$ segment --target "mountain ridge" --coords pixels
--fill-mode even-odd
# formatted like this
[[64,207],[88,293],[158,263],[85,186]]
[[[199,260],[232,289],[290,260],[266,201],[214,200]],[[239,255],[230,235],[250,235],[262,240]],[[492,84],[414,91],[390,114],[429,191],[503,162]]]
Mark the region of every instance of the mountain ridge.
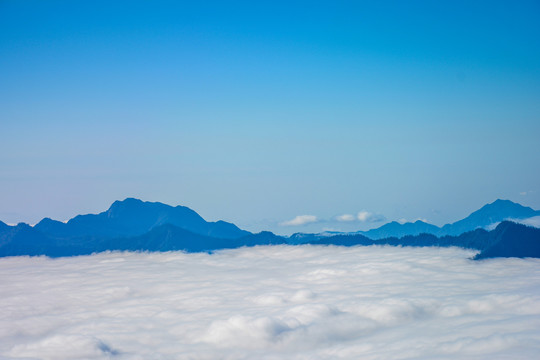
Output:
[[[540,257],[540,229],[505,221],[504,217],[534,216],[540,212],[507,200],[498,200],[479,209],[463,219],[449,225],[457,224],[453,229],[467,229],[461,234],[444,234],[443,229],[419,220],[413,223],[390,222],[370,233],[384,238],[374,239],[367,236],[370,232],[343,233],[326,232],[322,235],[296,233],[287,238],[265,231],[255,234],[240,229],[233,224],[222,221],[208,222],[193,210],[180,205],[175,207],[160,203],[145,202],[134,198],[128,198],[122,201],[116,201],[105,211],[98,214],[78,215],[64,223],[46,217],[33,227],[22,222],[12,227],[0,221],[0,256],[43,255],[54,257],[63,256],[85,255],[105,251],[184,251],[191,252],[210,251],[248,246],[284,244],[295,245],[300,244],[352,246],[360,245],[429,246],[457,246],[480,250],[477,259],[505,256],[523,257],[528,256]],[[491,231],[485,230],[487,223],[504,219]]]
[[[446,224],[441,227],[419,220],[412,222],[401,223],[394,221],[385,224],[379,227],[365,231],[345,232],[338,233],[342,235],[352,235],[361,234],[375,240],[390,237],[401,237],[409,235],[418,235],[424,233],[432,234],[439,237],[449,235],[457,235],[480,228],[485,228],[505,220],[518,220],[525,219],[540,215],[540,211],[522,205],[508,200],[497,199],[493,202],[487,204],[460,220]],[[327,237],[325,233],[311,234],[295,233],[296,238],[307,237],[311,238],[316,237],[320,238]]]
[[167,224],[172,224],[198,234],[228,239],[238,238],[250,234],[250,232],[240,229],[236,225],[224,221],[210,222],[205,221],[200,215],[190,208],[179,205],[175,207],[157,202],[147,202],[133,198],[126,198],[125,200],[113,202],[109,209],[98,214],[77,215],[65,223],[45,218],[33,227],[45,234],[55,237],[73,237],[96,236],[110,238],[141,235],[160,225]]

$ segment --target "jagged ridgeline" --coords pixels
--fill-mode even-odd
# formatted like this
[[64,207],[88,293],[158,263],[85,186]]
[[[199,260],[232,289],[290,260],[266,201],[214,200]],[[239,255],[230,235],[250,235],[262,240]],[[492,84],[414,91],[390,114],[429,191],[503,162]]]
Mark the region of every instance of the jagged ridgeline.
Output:
[[[504,220],[509,219],[524,219],[540,215],[539,211],[505,200],[498,200],[481,208],[462,220],[440,227],[420,221],[402,224],[393,221],[377,229],[365,232],[330,234],[295,234],[290,237],[278,236],[270,232],[253,233],[240,229],[235,225],[224,221],[208,222],[194,211],[184,206],[171,206],[156,202],[146,202],[136,199],[129,198],[123,201],[115,201],[108,210],[98,214],[79,215],[65,223],[46,218],[34,226],[21,223],[12,227],[0,221],[0,256],[43,255],[53,257],[83,255],[106,251],[122,250],[135,251],[175,251],[180,250],[190,252],[210,251],[247,246],[287,244],[300,244],[354,246],[358,245],[429,246],[454,246],[479,250],[476,260],[491,257],[540,257],[540,229]],[[491,226],[491,231],[484,229]]]

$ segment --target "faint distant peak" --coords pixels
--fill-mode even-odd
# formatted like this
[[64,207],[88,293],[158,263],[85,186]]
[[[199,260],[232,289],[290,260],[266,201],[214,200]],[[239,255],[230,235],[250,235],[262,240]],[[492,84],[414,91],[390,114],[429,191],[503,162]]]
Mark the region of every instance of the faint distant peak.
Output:
[[127,198],[123,200],[117,200],[112,203],[109,209],[112,209],[120,207],[125,207],[136,206],[140,205],[144,203],[142,200],[134,198]]
[[493,202],[485,205],[474,213],[480,212],[495,211],[501,211],[506,210],[517,209],[528,210],[533,211],[533,209],[514,202],[510,200],[502,199],[498,199]]

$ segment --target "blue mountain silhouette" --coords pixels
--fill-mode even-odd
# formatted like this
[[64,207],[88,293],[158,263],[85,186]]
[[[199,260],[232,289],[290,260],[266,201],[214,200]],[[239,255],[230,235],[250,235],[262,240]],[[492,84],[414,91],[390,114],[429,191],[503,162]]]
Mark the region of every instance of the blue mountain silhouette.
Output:
[[540,215],[540,212],[511,201],[498,199],[492,203],[486,205],[471,214],[465,218],[451,224],[444,225],[438,234],[441,235],[458,235],[465,232],[473,230],[480,227],[484,228],[490,225],[509,219],[524,219]]
[[[492,203],[486,205],[463,219],[450,224],[446,224],[441,228],[420,220],[413,222],[399,223],[395,221],[385,224],[380,227],[366,231],[361,231],[350,233],[343,233],[341,234],[353,235],[360,234],[375,240],[393,237],[400,237],[425,233],[441,236],[450,235],[456,236],[466,232],[474,230],[478,228],[485,228],[505,220],[517,220],[524,219],[540,215],[540,211],[534,210],[511,201],[498,199]],[[315,238],[320,239],[328,237],[328,233],[314,234],[299,234],[293,235],[300,243],[302,239],[311,239]]]
[[395,221],[385,224],[378,228],[363,232],[360,233],[371,239],[381,239],[391,237],[401,237],[409,235],[418,235],[423,233],[438,234],[441,229],[434,225],[418,220],[415,222],[399,223]]
[[205,221],[199,214],[187,207],[181,206],[174,207],[158,202],[146,202],[132,198],[128,198],[123,201],[115,201],[107,211],[97,214],[79,215],[65,223],[45,218],[33,227],[46,235],[57,237],[103,237],[107,238],[126,237],[141,235],[160,225],[170,224],[197,234],[218,238],[233,239],[249,235],[249,231],[241,230],[235,225],[224,221],[210,222]]
[[443,247],[455,246],[470,249],[481,250],[475,257],[476,260],[497,257],[540,257],[540,229],[508,221],[502,221],[494,230],[490,231],[480,228],[455,236],[448,235],[440,237],[430,234],[409,235],[401,238],[392,237],[378,240],[374,240],[360,234],[354,235],[339,235],[332,237],[323,238],[309,242],[310,244],[352,246],[360,245],[365,246],[380,245],[424,247],[438,246]]
[[[492,232],[482,228],[508,218],[518,219],[538,215],[538,211],[508,201],[498,200],[481,208],[462,220],[439,228],[421,221],[403,224],[393,222],[371,232],[372,236],[382,236],[382,240],[370,238],[361,233],[341,234],[325,233],[323,237],[312,234],[296,234],[287,239],[269,232],[254,234],[240,229],[233,224],[221,221],[208,223],[194,211],[184,206],[172,206],[129,198],[123,201],[115,201],[107,211],[93,215],[79,215],[65,223],[46,218],[33,227],[23,223],[12,227],[0,221],[0,256],[45,255],[53,257],[83,255],[110,250],[153,251],[166,251],[181,250],[190,252],[209,251],[246,246],[305,243],[319,245],[340,245],[344,246],[365,245],[426,246],[455,246],[480,250],[475,259],[506,256],[521,257],[540,257],[540,230],[504,220]],[[463,229],[463,233],[453,235]]]

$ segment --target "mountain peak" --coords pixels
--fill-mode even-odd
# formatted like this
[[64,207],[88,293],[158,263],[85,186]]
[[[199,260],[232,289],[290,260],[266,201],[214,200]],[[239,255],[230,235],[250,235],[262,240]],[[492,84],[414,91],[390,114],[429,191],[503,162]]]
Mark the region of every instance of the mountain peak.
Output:
[[485,205],[478,210],[473,212],[467,217],[454,223],[445,225],[442,229],[443,230],[442,235],[458,235],[467,231],[470,231],[480,227],[482,228],[508,219],[522,219],[532,217],[538,215],[540,212],[536,211],[529,207],[527,207],[509,200],[498,199],[493,202]]
[[144,203],[142,200],[128,197],[129,198],[127,198],[123,200],[117,200],[113,202],[109,208],[109,211],[113,209],[124,207],[128,207],[140,205]]
[[240,229],[233,224],[224,221],[210,222],[205,221],[198,213],[188,207],[180,206],[171,206],[163,203],[143,201],[139,199],[129,197],[123,200],[114,201],[107,211],[95,214],[78,215],[65,223],[45,218],[34,227],[46,235],[62,238],[75,237],[89,237],[107,239],[118,237],[140,236],[159,226],[168,224],[199,235],[228,239],[236,239],[251,233]]
[[495,201],[491,203],[486,205],[487,206],[516,206],[514,205],[523,206],[519,204],[507,199],[496,199]]
[[502,199],[498,199],[493,202],[485,205],[481,208],[470,215],[479,214],[494,214],[508,212],[513,213],[515,212],[519,213],[523,212],[526,213],[531,213],[536,212],[532,208],[524,206],[518,203],[508,200]]

